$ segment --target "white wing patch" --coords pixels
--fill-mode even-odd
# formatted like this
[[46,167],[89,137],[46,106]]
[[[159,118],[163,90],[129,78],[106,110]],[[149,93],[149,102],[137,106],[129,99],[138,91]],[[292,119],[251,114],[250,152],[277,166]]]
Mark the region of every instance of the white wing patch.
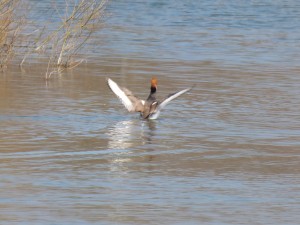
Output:
[[183,94],[188,91],[192,89],[190,88],[186,89],[180,91],[173,94],[172,94],[162,102],[159,105],[157,109],[159,111],[165,107],[169,102]]
[[114,82],[114,81],[109,78],[108,77],[107,81],[110,88],[120,100],[129,112],[135,111],[134,110],[134,106],[133,104],[122,89],[118,86],[118,84]]
[[156,112],[151,114],[149,117],[149,119],[154,120],[158,118],[160,114],[160,111],[156,111]]
[[192,89],[190,88],[186,89],[185,89],[177,92],[173,94],[172,94],[168,97],[162,102],[159,104],[155,112],[149,116],[149,119],[157,119],[159,117],[160,113],[160,112],[169,102],[183,94],[188,91]]

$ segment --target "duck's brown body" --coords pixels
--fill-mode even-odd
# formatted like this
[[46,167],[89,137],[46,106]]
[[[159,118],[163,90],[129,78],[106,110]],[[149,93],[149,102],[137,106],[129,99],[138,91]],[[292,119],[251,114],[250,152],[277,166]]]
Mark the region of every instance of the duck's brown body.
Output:
[[185,89],[183,90],[170,95],[165,99],[161,102],[158,102],[156,98],[157,83],[157,79],[156,78],[152,78],[151,82],[150,93],[146,101],[142,100],[141,100],[132,94],[132,92],[125,88],[122,88],[118,86],[115,82],[108,78],[107,81],[110,88],[118,97],[130,113],[131,112],[140,112],[142,118],[145,119],[154,119],[158,118],[159,115],[162,108],[168,103],[175,98],[184,93],[190,90],[190,87],[189,89]]

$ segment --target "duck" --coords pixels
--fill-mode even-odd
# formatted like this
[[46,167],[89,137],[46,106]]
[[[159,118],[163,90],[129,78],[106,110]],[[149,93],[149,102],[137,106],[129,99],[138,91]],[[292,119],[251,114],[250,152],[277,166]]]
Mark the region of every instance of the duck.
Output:
[[151,119],[153,120],[158,118],[161,112],[169,102],[183,94],[191,90],[191,88],[184,89],[168,95],[168,96],[161,101],[157,100],[156,96],[157,88],[157,78],[153,77],[151,80],[150,93],[147,99],[143,100],[135,96],[131,91],[124,87],[119,86],[116,82],[109,78],[107,78],[107,82],[108,86],[112,92],[116,95],[125,107],[129,112],[139,112],[142,119]]

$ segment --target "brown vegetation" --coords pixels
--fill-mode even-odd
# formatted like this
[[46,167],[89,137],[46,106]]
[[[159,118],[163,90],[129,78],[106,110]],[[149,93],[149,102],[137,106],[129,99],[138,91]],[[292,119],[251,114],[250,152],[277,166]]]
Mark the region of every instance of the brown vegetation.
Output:
[[21,1],[19,0],[0,0],[0,65],[1,69],[2,69],[6,68],[8,64],[9,64],[15,53],[15,49],[16,43],[22,27],[23,22],[23,18],[17,15],[16,16],[16,11]]
[[[16,49],[16,42],[20,43],[21,39],[27,38],[27,41],[22,40],[25,45],[21,51],[23,51],[23,59],[21,65],[25,63],[30,56],[34,57],[38,54],[47,60],[48,63],[45,77],[48,79],[54,74],[58,74],[67,68],[73,68],[79,65],[83,61],[78,57],[80,52],[92,35],[101,28],[104,10],[107,0],[80,0],[76,1],[68,0],[65,1],[65,8],[55,8],[57,18],[60,16],[61,22],[56,24],[56,28],[50,30],[46,25],[36,25],[35,31],[25,37],[20,31],[25,26],[24,19],[17,14],[16,10],[22,0],[0,0],[0,63],[1,67],[6,67],[13,57]],[[33,24],[33,21],[27,21],[27,23]],[[24,53],[24,47],[27,49],[27,53]]]
[[52,32],[43,39],[37,42],[36,51],[41,51],[45,53],[49,56],[47,72],[46,73],[46,78],[48,78],[54,73],[59,73],[67,68],[72,68],[78,66],[82,61],[77,57],[80,50],[87,42],[93,33],[97,31],[101,26],[101,20],[104,14],[104,8],[106,1],[104,0],[99,1],[95,0],[79,0],[75,5],[66,4],[65,12],[57,29]]

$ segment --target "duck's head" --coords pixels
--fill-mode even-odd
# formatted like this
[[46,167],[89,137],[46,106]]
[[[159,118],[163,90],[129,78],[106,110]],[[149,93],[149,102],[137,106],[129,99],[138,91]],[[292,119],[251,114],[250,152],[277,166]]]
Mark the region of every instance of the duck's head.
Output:
[[157,80],[154,76],[151,80],[151,93],[152,93],[156,92],[157,86]]

